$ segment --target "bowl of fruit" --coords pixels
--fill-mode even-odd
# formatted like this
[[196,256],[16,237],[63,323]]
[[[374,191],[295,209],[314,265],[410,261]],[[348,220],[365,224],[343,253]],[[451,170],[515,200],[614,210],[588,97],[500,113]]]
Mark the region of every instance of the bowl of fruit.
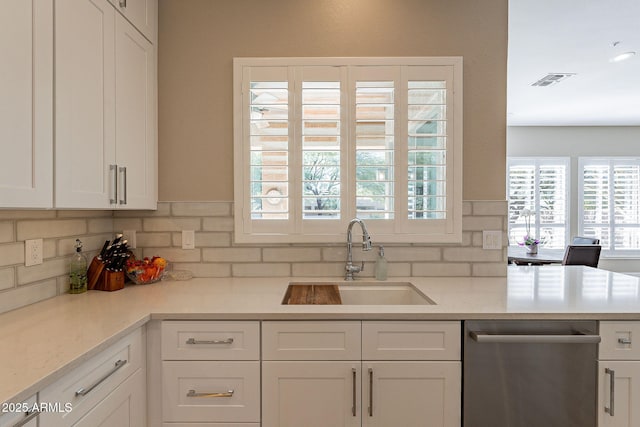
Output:
[[168,264],[167,260],[159,256],[155,256],[150,259],[146,257],[141,260],[136,259],[133,255],[126,261],[126,273],[129,279],[136,284],[147,284],[157,282],[163,279]]

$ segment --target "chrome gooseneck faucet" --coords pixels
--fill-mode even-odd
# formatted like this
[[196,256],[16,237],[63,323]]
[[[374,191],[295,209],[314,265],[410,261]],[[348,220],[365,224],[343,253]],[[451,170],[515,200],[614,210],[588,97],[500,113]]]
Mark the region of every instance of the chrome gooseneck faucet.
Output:
[[347,260],[345,268],[346,272],[345,276],[345,280],[349,281],[354,280],[354,274],[361,272],[364,268],[364,261],[362,261],[362,265],[360,266],[353,265],[352,246],[352,229],[355,224],[359,224],[362,230],[362,251],[368,251],[372,249],[371,239],[364,223],[361,219],[355,218],[349,222],[347,233]]

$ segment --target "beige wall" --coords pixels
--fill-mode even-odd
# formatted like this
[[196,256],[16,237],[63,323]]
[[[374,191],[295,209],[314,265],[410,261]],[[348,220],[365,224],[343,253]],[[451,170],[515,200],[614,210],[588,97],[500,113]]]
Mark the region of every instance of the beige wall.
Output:
[[505,200],[507,12],[508,0],[479,1],[475,0],[159,0],[159,107],[159,201],[232,201],[233,196],[232,59],[236,57],[323,56],[464,56],[464,200]]

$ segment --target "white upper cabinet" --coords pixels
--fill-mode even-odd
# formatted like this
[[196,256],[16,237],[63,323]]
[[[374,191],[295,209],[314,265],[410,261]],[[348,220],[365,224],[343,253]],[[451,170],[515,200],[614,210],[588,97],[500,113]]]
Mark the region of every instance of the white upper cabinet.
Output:
[[115,72],[113,67],[115,52],[115,11],[107,0],[57,0],[55,4],[55,20],[56,44],[55,73],[56,96],[55,100],[56,120],[56,188],[55,195],[57,208],[109,208],[115,206],[115,187],[116,171],[110,170],[109,165],[115,165]]
[[116,162],[118,166],[119,197],[118,205],[132,209],[156,208],[157,199],[157,153],[155,115],[155,61],[154,46],[139,33],[121,15],[116,15],[116,51],[115,64],[116,86],[115,96],[116,114]]
[[134,27],[121,16],[107,0],[57,0],[55,20],[56,44],[55,74],[56,94],[56,162],[55,206],[59,208],[138,209],[155,209],[157,197],[157,176],[156,101],[156,79],[155,48]]
[[48,208],[52,206],[53,150],[52,118],[53,74],[53,6],[50,0],[3,1],[0,17],[0,56],[2,63],[0,70],[0,142],[2,149],[0,160],[0,208],[26,207],[31,208]]
[[110,0],[117,10],[130,22],[149,40],[155,45],[157,38],[157,0]]

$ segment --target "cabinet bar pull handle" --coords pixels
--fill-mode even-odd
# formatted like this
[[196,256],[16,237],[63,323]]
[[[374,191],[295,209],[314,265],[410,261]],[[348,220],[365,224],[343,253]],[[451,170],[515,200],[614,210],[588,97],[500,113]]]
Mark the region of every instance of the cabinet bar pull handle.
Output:
[[373,415],[373,369],[369,367],[368,371],[369,375],[369,405],[368,412],[370,417],[374,416]]
[[605,368],[605,374],[608,374],[610,377],[610,384],[609,382],[610,390],[610,402],[609,407],[604,407],[605,413],[607,413],[613,417],[614,415],[615,390],[615,372],[613,369]]
[[126,8],[127,6],[127,1],[125,0],[119,0],[119,6],[122,8]]
[[122,174],[123,179],[121,180],[122,190],[122,195],[125,196],[119,200],[120,204],[126,205],[127,203],[127,168],[125,167],[119,167],[119,173]]
[[108,166],[110,167],[109,168],[111,179],[112,184],[111,189],[111,193],[109,201],[110,204],[116,204],[117,202],[117,165],[113,164]]
[[627,338],[618,338],[618,342],[619,344],[628,345],[632,344],[632,343],[631,339]]
[[36,410],[33,410],[35,411],[25,413],[25,417],[12,426],[15,427],[21,427],[23,426],[35,418],[39,415],[40,411]]
[[224,340],[197,340],[194,338],[189,338],[186,342],[186,344],[195,345],[203,344],[224,345],[233,344],[234,340],[234,338],[228,338]]
[[352,368],[352,399],[352,416],[356,416],[356,409],[357,389],[357,372],[355,368]]
[[75,396],[85,396],[90,392],[96,387],[107,379],[126,364],[128,360],[118,360],[115,364],[114,368],[109,372],[90,386],[87,388],[81,388],[75,392]]
[[229,390],[226,392],[197,392],[194,390],[189,390],[186,396],[189,397],[195,397],[218,398],[228,398],[233,397],[235,391],[233,390]]
[[482,332],[470,331],[469,334],[472,339],[479,343],[533,343],[564,344],[578,344],[599,343],[602,338],[598,335],[579,334],[571,335],[521,335],[511,334],[507,335],[493,334]]

